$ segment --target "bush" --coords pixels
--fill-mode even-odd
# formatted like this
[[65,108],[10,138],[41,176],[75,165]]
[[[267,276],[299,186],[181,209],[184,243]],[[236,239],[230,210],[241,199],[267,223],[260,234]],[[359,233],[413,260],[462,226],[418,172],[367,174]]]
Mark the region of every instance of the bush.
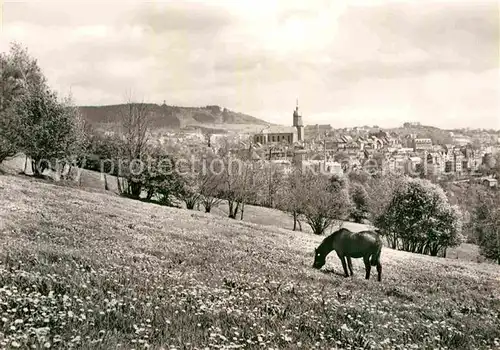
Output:
[[376,220],[376,225],[381,228],[387,235],[389,245],[393,248],[401,248],[407,251],[437,256],[439,254],[445,256],[446,248],[456,246],[462,242],[462,217],[458,207],[450,205],[444,192],[441,188],[425,180],[407,178],[395,191],[391,203]]

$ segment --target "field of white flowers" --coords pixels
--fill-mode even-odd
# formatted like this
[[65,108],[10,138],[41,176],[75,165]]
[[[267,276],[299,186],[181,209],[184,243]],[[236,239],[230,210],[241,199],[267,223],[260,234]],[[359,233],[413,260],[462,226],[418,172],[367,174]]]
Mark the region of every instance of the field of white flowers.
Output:
[[339,275],[341,267],[337,257],[329,257],[325,272],[312,270],[313,250],[322,238],[308,234],[227,219],[219,216],[157,206],[102,193],[96,193],[45,183],[22,177],[0,175],[0,348],[125,349],[197,349],[262,348],[271,349],[500,349],[500,268],[494,265],[428,257],[384,249],[381,256],[384,269],[383,282],[365,281],[361,261],[354,260],[356,277],[347,279]]

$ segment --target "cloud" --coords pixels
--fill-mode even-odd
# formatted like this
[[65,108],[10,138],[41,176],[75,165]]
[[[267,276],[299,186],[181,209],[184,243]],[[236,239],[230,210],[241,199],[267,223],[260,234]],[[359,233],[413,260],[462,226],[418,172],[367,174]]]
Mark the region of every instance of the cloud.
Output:
[[500,126],[498,119],[499,10],[496,2],[438,1],[383,1],[353,0],[345,3],[326,0],[296,1],[267,0],[263,1],[223,1],[210,3],[178,2],[124,2],[117,6],[113,3],[55,2],[5,3],[0,49],[5,50],[9,41],[20,41],[38,59],[52,86],[63,94],[71,89],[78,104],[123,103],[126,91],[133,90],[137,96],[153,102],[186,105],[218,104],[276,122],[289,124],[296,96],[299,100],[306,123],[327,122],[338,125],[404,122],[409,119],[432,124]]
[[[376,48],[378,54],[397,56],[410,50],[418,50],[426,53],[429,60],[446,63],[453,65],[461,64],[465,69],[490,69],[498,65],[499,19],[498,5],[492,2],[446,3],[436,2],[424,5],[403,3],[391,4],[375,8],[366,9],[355,9],[340,20],[347,24],[340,26],[349,30],[353,28],[361,28],[361,42],[367,41],[375,44],[370,48]],[[356,33],[353,38],[350,30],[348,36],[356,41]],[[367,32],[374,33],[370,36]]]
[[132,21],[148,27],[152,29],[157,34],[174,31],[181,31],[187,33],[205,34],[214,32],[230,25],[234,19],[229,13],[222,8],[209,5],[205,3],[187,2],[156,3],[146,3],[135,13],[129,16]]

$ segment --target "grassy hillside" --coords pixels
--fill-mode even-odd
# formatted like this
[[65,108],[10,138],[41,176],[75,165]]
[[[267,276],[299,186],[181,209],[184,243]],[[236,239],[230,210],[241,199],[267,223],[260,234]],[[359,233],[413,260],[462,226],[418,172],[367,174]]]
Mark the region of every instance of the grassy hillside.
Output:
[[[244,221],[262,225],[279,227],[279,228],[291,230],[293,227],[293,219],[287,214],[279,210],[247,205],[246,204],[245,209]],[[80,180],[77,185],[75,182],[73,185],[81,187],[88,191],[106,193],[110,195],[114,195],[118,194],[118,190],[116,180],[113,176],[107,176],[108,187],[109,191],[104,191],[104,178],[101,173],[85,170],[81,170]],[[485,258],[479,254],[479,249],[477,245],[465,243],[457,247],[447,249],[447,257],[451,259],[457,259],[475,262],[484,262]],[[23,170],[25,160],[24,156],[19,156],[3,162],[0,168],[0,172],[3,168],[7,173],[14,174],[18,173]],[[226,202],[222,202],[222,204],[212,209],[213,214],[222,217],[227,217],[228,210]],[[343,222],[342,226],[354,231],[358,231],[371,228],[369,226],[350,222]],[[313,233],[308,225],[303,223],[303,231],[307,233]],[[200,210],[204,211],[202,205]]]
[[498,348],[500,337],[500,271],[497,266],[421,256],[384,249],[382,256],[384,268],[383,282],[364,281],[361,261],[354,261],[356,277],[348,279],[339,276],[340,265],[336,257],[329,257],[325,272],[312,270],[313,250],[321,238],[279,228],[231,220],[217,216],[141,203],[102,193],[95,193],[39,182],[28,178],[0,175],[0,294],[1,322],[0,343],[2,348],[23,347],[28,344],[40,347],[109,349],[122,348],[252,348],[332,348],[355,349],[363,346],[388,349],[431,348],[488,349]]
[[[151,114],[151,121],[152,125],[155,129],[162,128],[171,128],[175,129],[190,126],[206,126],[212,129],[226,129],[226,124],[233,128],[239,125],[257,125],[261,126],[269,123],[248,115],[236,112],[217,106],[195,107],[183,107],[163,105],[148,104],[147,107]],[[121,119],[126,105],[108,105],[106,106],[83,106],[79,107],[84,118],[93,124],[113,124],[118,123]]]

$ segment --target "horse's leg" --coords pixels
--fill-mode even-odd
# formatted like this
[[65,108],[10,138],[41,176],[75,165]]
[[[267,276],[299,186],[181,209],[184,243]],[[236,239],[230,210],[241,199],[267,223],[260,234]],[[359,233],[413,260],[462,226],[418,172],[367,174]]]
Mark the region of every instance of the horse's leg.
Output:
[[346,257],[348,266],[351,276],[353,276],[353,270],[351,257],[348,256]]
[[382,270],[382,266],[380,262],[378,262],[376,268],[377,268],[378,278],[379,283],[381,280]]
[[339,257],[341,261],[345,276],[345,277],[349,277],[348,271],[347,269],[347,265],[345,259],[346,258],[342,255],[338,254]]
[[369,256],[365,256],[363,259],[365,266],[366,275],[365,278],[366,279],[368,280],[370,276],[371,266],[370,262],[370,258]]

